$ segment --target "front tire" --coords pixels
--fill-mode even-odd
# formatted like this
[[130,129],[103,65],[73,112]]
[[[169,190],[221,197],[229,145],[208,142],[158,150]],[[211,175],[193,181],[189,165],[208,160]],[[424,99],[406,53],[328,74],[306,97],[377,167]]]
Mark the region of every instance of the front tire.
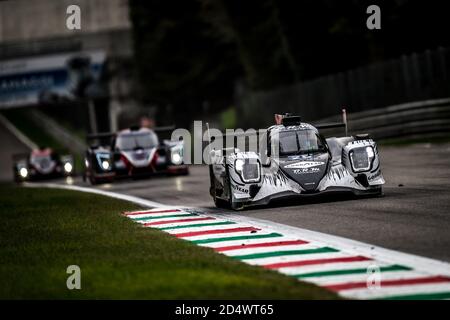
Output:
[[214,202],[216,207],[222,209],[230,209],[230,205],[229,201],[224,200],[216,197],[215,195],[214,197]]

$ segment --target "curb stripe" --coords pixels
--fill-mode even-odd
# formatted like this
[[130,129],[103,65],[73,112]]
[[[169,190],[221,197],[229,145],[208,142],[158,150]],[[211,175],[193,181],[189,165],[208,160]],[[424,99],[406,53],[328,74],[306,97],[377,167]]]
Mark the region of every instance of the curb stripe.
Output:
[[439,292],[435,293],[423,294],[401,295],[395,296],[390,296],[382,298],[378,298],[375,300],[433,300],[446,299],[450,299],[450,292]]
[[194,216],[198,216],[197,214],[187,213],[183,213],[181,214],[169,215],[163,216],[159,216],[153,217],[153,216],[137,218],[131,218],[135,221],[150,220],[159,219],[170,218],[179,217]]
[[[184,216],[213,217],[221,221],[230,221],[239,226],[252,226],[263,230],[257,234],[249,234],[245,232],[236,233],[232,237],[225,235],[218,234],[210,236],[202,236],[186,239],[194,243],[211,248],[228,248],[222,251],[238,250],[227,255],[255,254],[259,253],[289,251],[286,247],[271,245],[264,248],[259,245],[261,238],[271,238],[274,242],[287,241],[302,238],[307,240],[309,244],[301,249],[320,248],[325,246],[339,249],[339,253],[320,253],[313,256],[316,260],[311,260],[310,255],[272,257],[243,261],[249,264],[257,263],[268,268],[280,267],[278,272],[311,282],[327,289],[326,285],[339,286],[363,282],[366,274],[359,271],[373,264],[380,265],[380,271],[385,271],[383,282],[386,286],[374,291],[365,287],[338,291],[339,295],[347,298],[368,299],[450,299],[450,264],[446,262],[399,252],[344,238],[314,231],[288,226],[270,221],[225,212],[217,213],[195,209],[170,206],[133,196],[97,189],[63,185],[52,183],[42,183],[30,184],[24,183],[25,187],[36,187],[57,188],[98,194],[135,203],[147,208],[156,207],[158,211],[145,209],[135,212],[121,212],[134,220],[151,220],[153,215],[158,215],[153,221],[174,219],[171,224],[166,225],[162,224],[166,229],[187,226],[181,231],[198,231],[188,222],[177,225],[173,221]],[[383,269],[388,267],[399,268],[398,266],[409,268],[403,271]],[[248,250],[243,243],[262,249]],[[409,279],[399,284],[399,279]],[[345,274],[334,272],[344,270]],[[410,285],[411,280],[416,283]],[[334,263],[330,268],[330,263]],[[222,242],[226,243],[224,247]]]
[[174,234],[177,238],[191,237],[205,235],[214,234],[229,233],[240,232],[244,232],[248,231],[250,232],[257,231],[261,230],[259,228],[251,227],[239,227],[241,228],[221,229],[209,230],[203,231],[199,231],[182,233]]
[[232,258],[243,260],[263,258],[283,256],[294,255],[311,254],[320,253],[339,252],[339,250],[332,248],[328,247],[324,247],[322,248],[299,250],[278,251],[261,253],[257,253],[245,255],[232,256]]
[[[199,224],[192,224],[176,226],[159,228],[159,230],[167,230],[184,228],[199,227],[215,226],[222,225],[227,225],[236,224],[235,222],[227,221],[224,221],[220,222],[209,223]],[[193,218],[192,220],[194,220]]]
[[284,235],[277,233],[269,233],[271,234],[253,235],[237,236],[233,237],[215,238],[208,239],[196,240],[192,241],[193,243],[202,244],[217,242],[227,241],[240,240],[257,239],[266,238],[281,237]]
[[[380,288],[372,289],[366,287],[357,289],[339,291],[338,294],[352,299],[375,299],[394,296],[406,295],[425,294],[429,294],[441,292],[450,292],[450,282],[445,282],[443,283],[437,283],[419,284],[411,285],[389,286],[381,286]],[[359,280],[364,283],[366,280],[365,278],[364,280]],[[322,286],[326,289],[326,287]]]
[[127,216],[141,215],[146,214],[152,214],[167,213],[176,212],[180,212],[180,210],[176,209],[169,209],[165,210],[160,210],[156,211],[150,210],[143,211],[127,212],[122,213]]
[[250,244],[245,245],[245,244],[230,246],[218,247],[214,248],[215,251],[222,252],[226,251],[235,250],[265,247],[281,246],[294,245],[300,245],[309,243],[307,241],[299,240],[293,240],[291,241],[267,242]]
[[[359,269],[352,269],[336,270],[332,270],[319,272],[315,272],[300,274],[295,274],[291,276],[299,278],[320,277],[333,276],[338,275],[361,274],[367,273],[367,268],[361,268]],[[409,271],[413,269],[405,266],[397,265],[390,265],[392,266],[380,267],[380,272],[399,271]]]
[[[435,283],[450,282],[450,278],[441,276],[430,276],[432,277],[413,278],[409,279],[393,280],[386,280],[380,282],[381,286],[396,286],[411,285],[424,284]],[[354,282],[352,283],[345,283],[341,284],[329,285],[323,286],[326,288],[333,291],[338,291],[365,288],[367,287],[367,282]]]
[[[144,226],[151,226],[165,224],[178,223],[194,221],[214,220],[215,220],[215,218],[209,217],[201,217],[199,218],[187,219],[169,220],[164,220],[155,222],[145,223],[144,222]],[[187,226],[191,226],[193,225],[189,225]]]
[[352,257],[329,258],[310,260],[293,261],[291,262],[285,262],[263,265],[263,267],[270,269],[275,269],[289,267],[295,267],[309,265],[321,264],[336,263],[340,263],[360,261],[365,261],[372,260],[372,259],[362,256],[356,256]]

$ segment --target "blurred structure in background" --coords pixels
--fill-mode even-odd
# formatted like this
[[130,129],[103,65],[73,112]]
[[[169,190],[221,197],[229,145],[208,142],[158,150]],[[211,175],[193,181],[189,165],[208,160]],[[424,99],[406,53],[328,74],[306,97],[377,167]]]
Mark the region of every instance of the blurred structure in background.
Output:
[[[128,2],[124,0],[34,0],[0,1],[0,108],[38,108],[48,113],[86,131],[103,131],[116,130],[118,126],[118,116],[126,105],[128,113],[137,105],[132,93],[133,59],[131,28],[128,12]],[[66,25],[68,5],[78,5],[81,10],[81,30],[69,30]]]
[[[401,119],[397,113],[393,118],[409,121],[450,119],[449,104],[443,106],[441,101],[432,109],[426,108],[417,113],[417,103],[431,106],[430,100],[450,97],[450,88],[448,80],[450,63],[449,56],[450,40],[446,7],[440,3],[426,4],[418,0],[379,1],[346,1],[310,0],[300,1],[278,0],[188,0],[146,1],[130,0],[130,11],[133,27],[135,52],[139,78],[142,85],[141,98],[151,104],[158,105],[157,114],[164,119],[173,117],[178,125],[187,126],[192,119],[207,118],[209,122],[223,127],[265,127],[270,124],[274,113],[293,112],[302,116],[304,120],[315,121],[340,113],[343,107],[347,108],[351,121],[354,113],[376,109],[382,115],[382,108],[405,103],[415,103],[415,116]],[[368,5],[377,4],[381,9],[381,30],[369,30],[366,25]],[[427,127],[442,131],[448,123],[429,122]],[[397,134],[408,135],[406,128],[389,132]],[[404,106],[395,109],[404,111]]]
[[[441,47],[418,54],[404,55],[399,58],[373,64],[344,72],[329,75],[272,90],[247,92],[241,99],[239,105],[240,123],[244,125],[251,123],[255,126],[260,126],[270,121],[271,115],[279,111],[281,105],[286,111],[302,115],[303,119],[330,121],[337,120],[341,109],[345,107],[349,113],[350,129],[357,130],[368,130],[375,138],[389,138],[393,137],[449,134],[450,127],[450,50]],[[266,110],[265,114],[259,111]]]
[[[350,130],[353,118],[367,119],[361,112],[390,113],[391,117],[366,122],[367,127],[382,131],[381,126],[393,125],[394,118],[400,123],[385,137],[435,131],[449,133],[450,105],[445,99],[450,97],[450,41],[447,10],[441,3],[427,4],[417,0],[379,0],[375,2],[381,9],[381,30],[369,30],[366,25],[367,7],[373,3],[369,0],[349,1],[309,0],[300,1],[278,0],[34,0],[0,1],[0,108],[38,107],[52,117],[68,120],[74,127],[89,131],[113,131],[139,122],[141,117],[147,117],[151,123],[189,128],[194,120],[202,119],[215,127],[225,128],[236,127],[267,127],[272,121],[274,113],[292,112],[301,115],[305,121],[318,121],[340,113],[344,106],[349,113]],[[70,30],[66,27],[67,7],[75,4],[81,8],[81,30]]]

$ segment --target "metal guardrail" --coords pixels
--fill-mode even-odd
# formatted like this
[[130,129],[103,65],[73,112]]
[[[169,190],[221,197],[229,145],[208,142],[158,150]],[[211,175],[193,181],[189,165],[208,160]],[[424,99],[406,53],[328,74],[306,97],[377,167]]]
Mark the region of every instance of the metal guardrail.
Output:
[[408,101],[420,101],[450,97],[450,48],[439,48],[403,56],[396,59],[384,61],[337,73],[278,87],[270,90],[253,91],[243,88],[236,98],[236,105],[239,111],[238,126],[259,127],[271,122],[273,113],[290,112],[299,115],[304,119],[310,121],[332,116],[338,112],[337,106],[348,106],[347,112],[352,113],[363,112],[395,105]]
[[[429,100],[386,107],[372,110],[355,113],[350,113],[347,115],[348,121],[348,129],[351,134],[364,133],[369,133],[372,137],[377,139],[400,138],[411,138],[425,136],[438,136],[450,133],[450,98],[444,99]],[[322,119],[316,123],[323,123],[340,120],[339,116]]]

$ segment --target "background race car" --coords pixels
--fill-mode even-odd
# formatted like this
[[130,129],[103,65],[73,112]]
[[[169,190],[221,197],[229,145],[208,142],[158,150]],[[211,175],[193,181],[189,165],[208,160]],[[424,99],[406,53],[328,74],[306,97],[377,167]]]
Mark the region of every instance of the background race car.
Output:
[[16,182],[36,180],[60,177],[71,176],[74,172],[74,160],[72,155],[65,155],[61,156],[55,152],[50,148],[41,148],[32,151],[29,153],[19,154],[13,155],[13,161],[14,165],[13,168],[14,178]]
[[380,170],[380,164],[376,143],[366,135],[335,137],[325,139],[319,132],[318,128],[329,128],[345,126],[345,123],[322,125],[314,126],[300,121],[300,117],[286,116],[276,118],[278,124],[271,127],[262,135],[260,145],[264,147],[258,153],[253,151],[243,152],[238,149],[211,150],[210,180],[211,182],[210,191],[217,207],[230,207],[234,209],[241,209],[245,206],[267,204],[273,199],[288,197],[304,196],[334,192],[351,192],[357,195],[382,195],[382,186],[385,182]]
[[98,143],[90,146],[85,155],[85,168],[84,179],[89,181],[93,184],[112,181],[117,178],[146,176],[154,174],[178,174],[183,175],[188,174],[188,167],[183,163],[184,141],[178,141],[160,140],[156,132],[168,131],[173,128],[158,128],[152,129],[137,127],[130,127],[132,128],[123,130],[116,134],[106,133],[88,136],[90,141],[97,141]]

